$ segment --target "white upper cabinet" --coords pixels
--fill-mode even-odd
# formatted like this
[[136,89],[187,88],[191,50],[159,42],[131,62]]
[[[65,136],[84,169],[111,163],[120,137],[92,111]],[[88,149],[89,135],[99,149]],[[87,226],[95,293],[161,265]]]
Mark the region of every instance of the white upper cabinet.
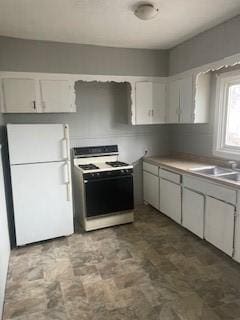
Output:
[[54,79],[25,78],[15,77],[17,78],[1,78],[1,88],[0,93],[1,97],[2,112],[7,113],[42,113],[44,112],[49,113],[72,112],[76,112],[75,98],[74,81],[58,79]]
[[194,123],[207,123],[209,120],[209,110],[210,102],[211,80],[211,72],[206,72],[208,73],[201,73],[196,76],[195,86],[194,86],[193,90],[193,94],[195,106],[194,111]]
[[166,93],[167,87],[165,83],[158,83],[154,82],[156,83],[152,83],[153,102],[152,109],[153,109],[152,113],[153,115],[152,122],[157,124],[160,123],[165,123],[166,118],[165,120],[166,101]]
[[136,107],[135,111],[136,119],[135,124],[152,124],[165,123],[165,118],[166,96],[166,84],[158,82],[147,82],[136,82],[136,88],[135,86],[136,93],[135,97],[136,101]]
[[191,75],[186,76],[176,79],[170,79],[168,86],[168,94],[167,117],[167,123],[204,123],[208,122],[209,107],[210,97],[210,73],[203,73],[205,74]]
[[193,85],[192,76],[191,76],[180,79],[170,81],[168,88],[168,102],[167,123],[193,123]]
[[176,80],[177,81],[171,81],[168,86],[168,98],[167,117],[167,123],[178,123],[179,121],[179,117],[180,109],[179,111],[180,95],[180,82]]
[[191,75],[180,80],[180,107],[179,105],[180,111],[180,123],[193,123],[194,121],[194,110],[193,91],[193,78]]
[[2,80],[3,112],[10,113],[35,113],[38,111],[37,98],[37,93],[36,82],[34,79],[14,78],[7,78]]
[[[130,95],[131,105],[131,114],[129,111],[129,117],[132,124],[137,125],[142,125],[172,123],[204,123],[208,122],[211,72],[195,74],[191,72],[170,77],[122,77],[104,76],[102,81],[129,82],[132,90]],[[76,112],[76,95],[74,86],[76,81],[90,81],[94,79],[101,82],[101,76],[56,74],[39,73],[9,72],[0,72],[0,95],[1,111],[4,113],[51,113]]]
[[137,82],[136,85],[136,124],[151,124],[152,122],[152,108],[153,100],[152,87],[152,83],[150,82]]
[[49,113],[60,112],[72,112],[76,110],[75,104],[74,83],[67,80],[40,80],[41,101],[43,112]]

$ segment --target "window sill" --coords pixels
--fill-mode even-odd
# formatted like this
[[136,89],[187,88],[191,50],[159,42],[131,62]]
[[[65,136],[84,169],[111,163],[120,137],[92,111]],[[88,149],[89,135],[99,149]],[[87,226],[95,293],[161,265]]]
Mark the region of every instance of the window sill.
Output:
[[221,149],[217,149],[219,150],[214,150],[213,153],[214,156],[230,160],[235,160],[239,161],[240,159],[240,151],[236,151],[230,150],[232,151]]

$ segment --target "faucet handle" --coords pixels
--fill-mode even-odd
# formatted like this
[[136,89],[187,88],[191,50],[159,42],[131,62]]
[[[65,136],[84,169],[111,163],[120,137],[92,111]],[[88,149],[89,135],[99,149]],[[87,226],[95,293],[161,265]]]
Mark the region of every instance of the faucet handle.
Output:
[[237,162],[232,160],[231,160],[229,161],[228,162],[229,166],[230,165],[232,169],[236,169],[237,167]]

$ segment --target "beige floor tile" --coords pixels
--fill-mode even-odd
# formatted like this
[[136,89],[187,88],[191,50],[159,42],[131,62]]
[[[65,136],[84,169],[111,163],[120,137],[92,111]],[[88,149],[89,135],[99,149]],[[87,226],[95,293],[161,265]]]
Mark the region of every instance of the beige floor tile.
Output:
[[150,207],[142,206],[137,208],[135,216],[136,220],[134,224],[123,225],[87,233],[75,234],[69,237],[43,242],[39,244],[29,245],[12,251],[9,268],[4,311],[4,320],[136,320],[240,320],[240,266],[216,249],[179,226],[165,216]]

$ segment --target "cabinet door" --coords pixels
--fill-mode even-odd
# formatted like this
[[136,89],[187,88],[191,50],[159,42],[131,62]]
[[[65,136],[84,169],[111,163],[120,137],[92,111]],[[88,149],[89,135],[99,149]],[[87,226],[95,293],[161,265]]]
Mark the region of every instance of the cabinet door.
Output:
[[22,79],[8,78],[2,80],[3,99],[4,103],[4,112],[9,113],[35,113],[37,110],[37,95],[36,84],[35,80],[31,79]]
[[152,124],[152,118],[153,100],[152,83],[150,82],[136,82],[136,124]]
[[145,201],[150,204],[154,207],[158,209],[159,207],[159,178],[156,176],[152,174],[145,171],[143,171],[143,183],[144,189],[143,187],[144,195],[144,201]]
[[41,99],[43,112],[49,113],[68,112],[72,112],[76,111],[75,100],[75,96],[74,85],[71,81],[65,80],[40,80],[41,95]]
[[195,192],[189,190],[184,188],[183,191],[182,215],[182,225],[189,230],[201,238],[203,238],[204,213],[204,196]]
[[150,82],[137,82],[136,85],[136,124],[141,124],[164,123],[165,121],[166,94],[166,83]]
[[167,119],[167,123],[178,123],[179,121],[179,116],[180,96],[180,82],[179,80],[175,80],[175,81],[170,82],[168,86],[168,102]]
[[164,83],[153,83],[152,86],[153,104],[152,108],[153,108],[152,114],[153,118],[152,117],[152,122],[156,124],[161,123],[165,123],[166,121],[165,117],[166,105],[166,84]]
[[73,233],[73,217],[71,193],[70,186],[71,180],[70,173],[67,166],[71,165],[67,162],[52,162],[48,163],[43,163],[23,165],[17,165],[11,166],[11,173],[13,194],[14,210],[17,246],[71,234]]
[[160,208],[160,211],[168,216],[178,223],[181,223],[181,186],[176,184],[160,178],[160,200],[159,204]]
[[233,248],[234,226],[234,218],[235,206],[228,204],[216,199],[207,196],[206,201],[205,224],[205,239],[224,252],[232,257]]
[[235,223],[235,229],[234,236],[235,234],[234,243],[235,251],[233,259],[240,263],[240,190],[238,190],[237,200],[238,199],[237,205],[237,209]]
[[187,77],[180,80],[180,122],[183,123],[193,123],[194,119],[193,114],[193,81],[192,76],[188,77]]

